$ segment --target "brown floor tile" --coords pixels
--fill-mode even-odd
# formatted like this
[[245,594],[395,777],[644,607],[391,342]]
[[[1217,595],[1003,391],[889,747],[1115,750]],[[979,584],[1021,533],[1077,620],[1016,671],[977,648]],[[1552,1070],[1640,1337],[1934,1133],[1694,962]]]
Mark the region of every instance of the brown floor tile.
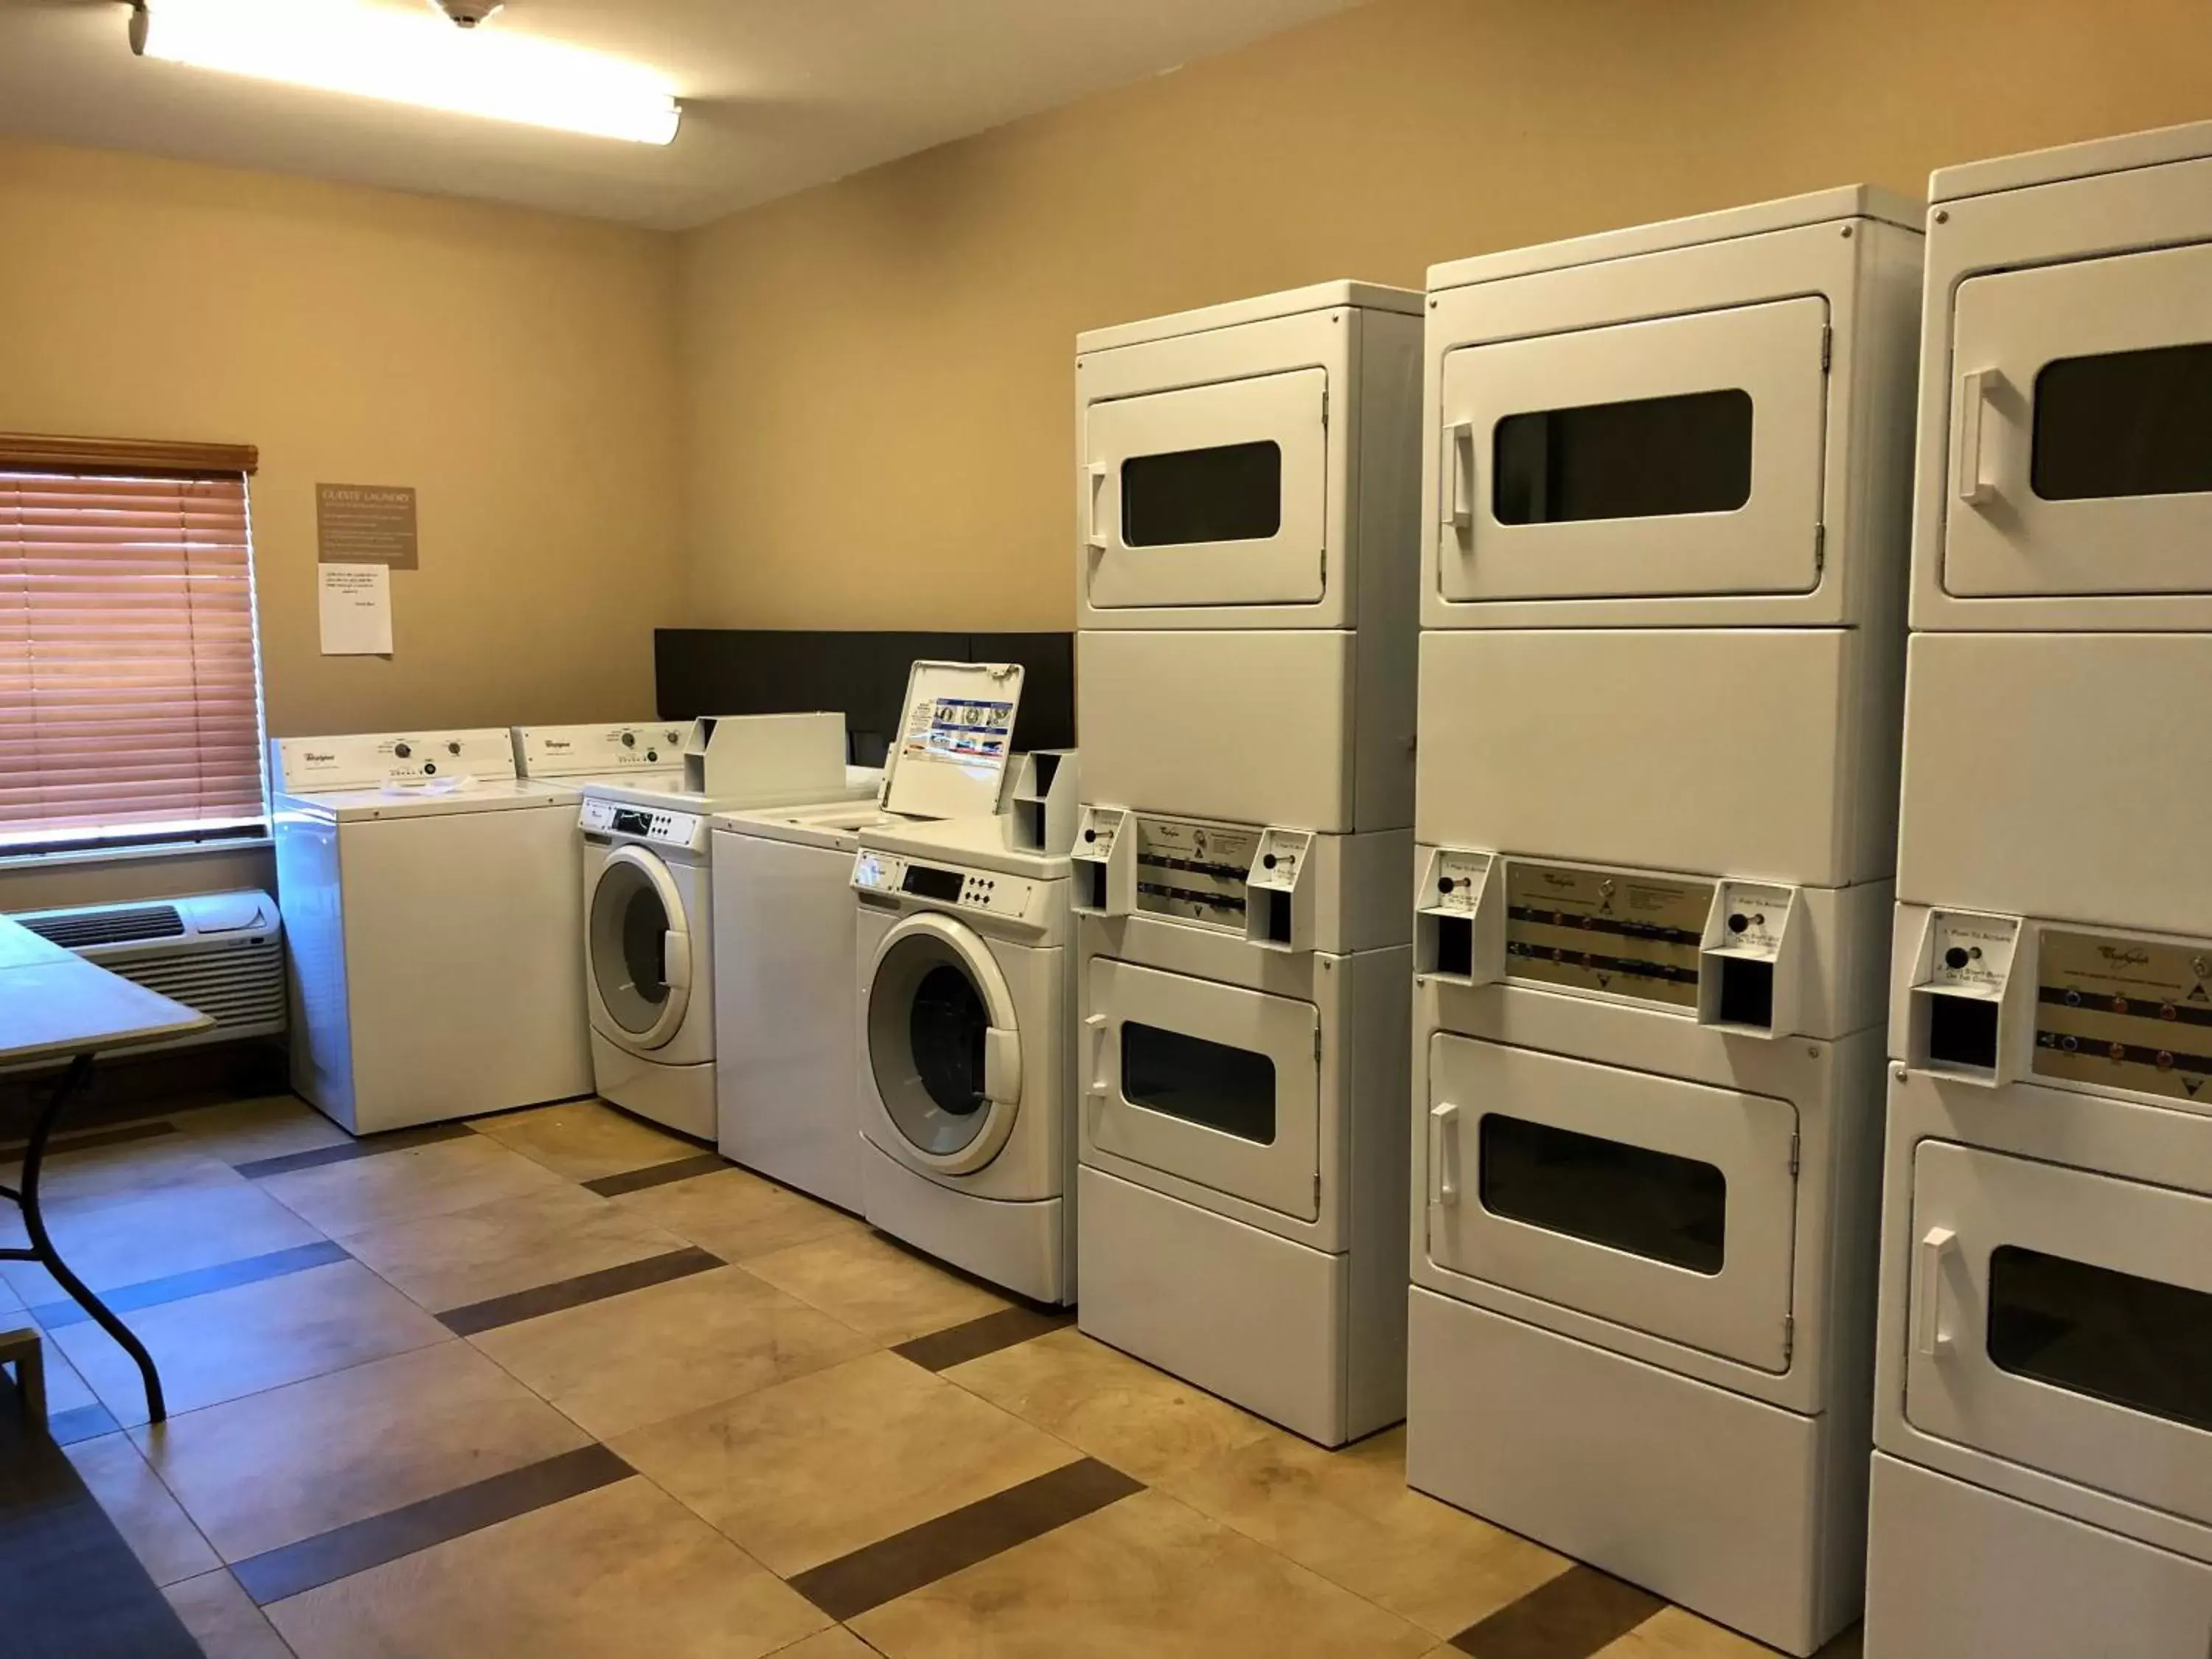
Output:
[[597,1101],[575,1101],[472,1120],[469,1127],[569,1180],[579,1182],[690,1156],[701,1149],[694,1143],[672,1136]]
[[843,1626],[834,1626],[784,1649],[778,1650],[773,1659],[878,1659],[874,1650]]
[[218,1570],[168,1587],[163,1593],[194,1638],[201,1644],[206,1659],[293,1659],[292,1652],[228,1571]]
[[1402,1428],[1334,1452],[1279,1434],[1169,1472],[1159,1484],[1183,1501],[1439,1636],[1453,1636],[1568,1568],[1566,1559],[1406,1486]]
[[167,1424],[135,1431],[150,1462],[227,1561],[233,1562],[573,1449],[588,1441],[583,1431],[465,1343],[448,1341],[171,1419]]
[[560,1176],[486,1137],[465,1133],[459,1137],[271,1176],[260,1183],[264,1190],[333,1237],[467,1209],[558,1184]]
[[[63,1259],[94,1291],[154,1279],[318,1242],[324,1235],[259,1190],[234,1178],[222,1184],[160,1188],[142,1194],[125,1193],[53,1205],[47,1209],[47,1224]],[[44,1268],[27,1262],[9,1262],[0,1270],[21,1297],[33,1305],[63,1298],[66,1293]]]
[[[442,1325],[357,1263],[344,1262],[135,1312],[128,1322],[155,1356],[173,1413],[186,1412],[451,1339]],[[54,1340],[117,1417],[128,1425],[146,1421],[139,1374],[125,1353],[94,1325],[68,1326]]]
[[684,1248],[686,1242],[576,1186],[563,1182],[471,1208],[392,1223],[347,1234],[347,1249],[421,1305],[435,1311],[463,1306]]
[[1771,1659],[1775,1650],[1741,1635],[1710,1623],[1680,1607],[1666,1607],[1624,1636],[1603,1647],[1593,1659]]
[[747,1261],[747,1270],[884,1343],[898,1342],[969,1321],[1011,1305],[1007,1301],[928,1262],[872,1233],[854,1229]]
[[850,1621],[860,1636],[891,1659],[1117,1659],[1138,1653],[1150,1659],[1339,1659],[1420,1656],[1432,1645],[1428,1634],[1162,1494],[1146,1492],[1127,1498]]
[[614,1440],[614,1449],[778,1572],[787,1577],[1074,1461],[1073,1449],[969,1394],[885,1352],[870,1355]]
[[211,1571],[221,1565],[216,1553],[126,1435],[116,1433],[69,1445],[64,1452],[156,1584],[164,1586]]
[[1289,1445],[1295,1437],[1188,1384],[1146,1365],[1071,1328],[1063,1329],[951,1368],[943,1375],[1112,1465],[1152,1484],[1203,1460],[1262,1441]]
[[1577,1563],[1454,1638],[1454,1645],[1474,1659],[1577,1659],[1598,1652],[1645,1622],[1667,1605],[1662,1599],[1644,1589],[1587,1565]]
[[493,1654],[551,1659],[759,1659],[827,1625],[825,1617],[696,1516],[644,1480],[628,1480],[501,1523],[273,1605],[269,1617],[302,1659],[480,1659]]
[[352,1139],[333,1121],[295,1096],[282,1095],[177,1112],[170,1120],[179,1134],[214,1157],[234,1165],[343,1144]]
[[[88,1146],[84,1150],[56,1149],[41,1168],[41,1196],[51,1219],[70,1203],[123,1196],[139,1197],[183,1188],[242,1185],[244,1180],[229,1165],[181,1134],[168,1133],[144,1139]],[[0,1185],[21,1186],[21,1166],[12,1155],[0,1158]]]
[[830,1236],[865,1231],[865,1223],[841,1211],[781,1188],[745,1170],[726,1167],[716,1172],[623,1194],[612,1200],[629,1212],[681,1235],[729,1261],[746,1261]]
[[733,1267],[702,1273],[482,1333],[469,1339],[501,1366],[594,1434],[603,1438],[684,1413],[865,1353],[873,1346],[868,1339]]

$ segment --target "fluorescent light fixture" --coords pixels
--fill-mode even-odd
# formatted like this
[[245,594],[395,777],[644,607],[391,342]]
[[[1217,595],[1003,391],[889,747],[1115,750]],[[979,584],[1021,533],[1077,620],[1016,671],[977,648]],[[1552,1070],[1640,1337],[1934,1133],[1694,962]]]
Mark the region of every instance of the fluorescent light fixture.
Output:
[[132,19],[132,43],[146,57],[343,94],[635,142],[666,145],[676,133],[682,111],[667,82],[653,71],[620,59],[496,28],[465,29],[414,4],[403,10],[369,0],[150,0]]

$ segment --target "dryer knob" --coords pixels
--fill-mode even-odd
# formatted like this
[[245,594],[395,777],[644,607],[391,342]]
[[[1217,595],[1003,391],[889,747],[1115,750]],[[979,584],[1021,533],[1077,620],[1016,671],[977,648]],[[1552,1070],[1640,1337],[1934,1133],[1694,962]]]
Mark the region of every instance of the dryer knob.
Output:
[[657,750],[648,749],[646,752],[645,757],[649,763],[657,763]]
[[395,745],[394,753],[397,757],[402,759],[407,759],[411,754],[410,745],[403,742]]
[[434,762],[426,761],[422,769],[425,775],[431,775],[435,774],[438,769]]
[[635,743],[635,734],[625,731],[622,735],[621,741],[623,745],[626,748],[634,747]]
[[447,747],[449,754],[458,757],[462,751],[460,744],[457,741],[449,741]]

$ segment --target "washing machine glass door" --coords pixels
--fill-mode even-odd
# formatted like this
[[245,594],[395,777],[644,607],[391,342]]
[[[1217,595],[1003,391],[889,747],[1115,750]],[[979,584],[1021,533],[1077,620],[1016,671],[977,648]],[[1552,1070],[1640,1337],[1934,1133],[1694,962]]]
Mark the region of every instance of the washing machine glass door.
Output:
[[1786,1101],[1445,1034],[1432,1038],[1425,1164],[1428,1256],[1438,1267],[1779,1375],[1787,1368],[1795,1239],[1796,1109]]
[[1808,592],[1817,587],[1826,445],[1827,301],[1808,297],[1460,349],[1445,356],[1439,392],[1438,588],[1443,599],[1456,601]]
[[1084,1134],[1089,1146],[1297,1218],[1317,1219],[1320,1132],[1318,1010],[1310,1003],[1101,957],[1091,962],[1087,1021],[1090,1054]]
[[628,1047],[642,1052],[665,1045],[682,1026],[689,1005],[692,976],[692,945],[679,892],[661,859],[639,846],[621,846],[611,852],[593,883],[587,920],[587,960],[596,995]]
[[948,1174],[970,1173],[987,1165],[1006,1145],[1018,1115],[1023,1082],[1023,1054],[1016,1010],[1008,984],[984,941],[959,921],[933,913],[908,916],[892,928],[875,951],[870,972],[866,1018],[867,1058],[883,1109],[901,1143],[892,1150],[912,1162]]
[[2200,245],[1971,277],[1955,291],[1943,585],[1949,593],[1978,596],[2212,592],[2212,568],[2203,551],[2212,540],[2212,246]]
[[2202,1523],[2212,1522],[2212,1197],[1953,1144],[1923,1140],[1914,1153],[1905,1418],[1922,1431]]
[[1318,604],[1323,598],[1327,486],[1326,370],[1310,368],[1091,404],[1085,414],[1086,464],[1080,484],[1089,603],[1102,609],[1210,605]]

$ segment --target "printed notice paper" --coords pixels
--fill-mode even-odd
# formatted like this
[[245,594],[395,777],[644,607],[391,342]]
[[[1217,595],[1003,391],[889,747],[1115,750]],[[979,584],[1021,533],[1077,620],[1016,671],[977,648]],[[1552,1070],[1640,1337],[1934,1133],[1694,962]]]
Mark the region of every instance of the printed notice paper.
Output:
[[325,564],[319,565],[321,652],[325,655],[392,654],[393,647],[391,606],[390,567],[384,564]]

